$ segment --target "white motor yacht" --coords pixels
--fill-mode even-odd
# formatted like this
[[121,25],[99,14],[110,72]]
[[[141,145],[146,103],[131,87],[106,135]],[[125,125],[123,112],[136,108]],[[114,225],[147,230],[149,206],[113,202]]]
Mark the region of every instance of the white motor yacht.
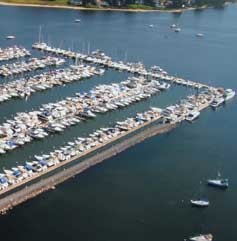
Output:
[[199,118],[197,117],[201,114],[200,113],[199,111],[193,111],[189,113],[188,114],[185,119],[190,122],[191,122],[197,118]]
[[224,97],[226,102],[227,101],[231,99],[235,96],[235,91],[231,89],[226,89],[225,92]]
[[6,36],[6,38],[7,40],[11,40],[17,38],[13,35],[10,35]]
[[211,105],[214,109],[219,107],[220,105],[224,103],[225,99],[222,97],[216,97],[211,104]]

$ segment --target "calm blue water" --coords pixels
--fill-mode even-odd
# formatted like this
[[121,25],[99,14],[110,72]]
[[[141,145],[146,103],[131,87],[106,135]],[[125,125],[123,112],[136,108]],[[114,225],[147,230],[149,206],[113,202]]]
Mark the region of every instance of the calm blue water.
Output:
[[[236,126],[237,106],[235,99],[215,112],[207,109],[194,124],[183,124],[172,132],[165,135],[154,137],[97,166],[57,187],[56,190],[46,193],[16,208],[5,216],[0,217],[1,238],[6,241],[40,240],[99,241],[144,241],[148,240],[169,241],[182,240],[193,234],[210,232],[214,234],[214,241],[236,241],[237,237],[235,232],[237,224],[236,217],[237,180],[236,173],[237,167],[236,156],[237,130]],[[0,7],[0,46],[4,47],[16,43],[30,48],[32,43],[38,39],[38,28],[42,24],[44,40],[57,46],[87,52],[89,46],[90,50],[101,49],[114,58],[131,61],[142,61],[147,66],[158,64],[172,74],[217,86],[229,87],[237,90],[237,76],[236,72],[237,54],[237,24],[237,5],[231,5],[221,10],[210,9],[203,11],[188,11],[182,14],[162,13],[130,13],[102,12],[10,7]],[[150,106],[158,106],[162,107],[175,102],[191,93],[188,89],[181,87],[172,87],[168,92],[154,96],[149,100],[133,105],[126,109],[101,115],[95,119],[68,129],[63,134],[51,136],[43,140],[32,143],[1,157],[0,168],[9,167],[23,162],[35,154],[49,151],[79,135],[85,135],[99,127],[108,125],[133,115],[138,111],[146,110]],[[18,111],[37,109],[41,104],[56,101],[80,91],[86,91],[99,83],[119,82],[127,78],[128,74],[109,70],[102,76],[60,87],[33,95],[29,100],[13,100],[0,105],[0,123],[11,117]],[[216,176],[218,171],[230,179],[230,188],[226,191],[215,190],[205,186],[205,179]],[[190,207],[189,200],[199,195],[208,197],[211,203],[209,209],[199,210]],[[183,30],[178,34],[171,31],[169,27],[173,23],[178,24]],[[5,41],[4,36],[12,34],[17,35],[15,42]],[[194,37],[199,32],[206,34],[204,38]],[[80,18],[82,23],[74,24],[74,18]],[[41,56],[38,52],[31,51],[36,56]],[[155,28],[148,28],[151,23]]]

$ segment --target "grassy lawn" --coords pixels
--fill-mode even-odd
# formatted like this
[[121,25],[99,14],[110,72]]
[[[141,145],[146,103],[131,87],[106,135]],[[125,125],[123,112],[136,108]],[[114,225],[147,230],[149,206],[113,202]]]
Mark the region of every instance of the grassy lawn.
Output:
[[156,8],[151,6],[139,4],[130,4],[126,6],[126,8],[131,9],[140,9],[149,10],[153,10]]

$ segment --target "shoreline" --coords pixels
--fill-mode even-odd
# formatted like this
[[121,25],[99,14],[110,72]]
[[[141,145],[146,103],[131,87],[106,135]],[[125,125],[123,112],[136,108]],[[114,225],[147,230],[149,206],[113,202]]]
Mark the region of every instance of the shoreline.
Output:
[[198,8],[192,7],[181,9],[163,9],[165,10],[159,9],[139,9],[119,8],[92,8],[94,7],[89,8],[80,6],[72,6],[62,5],[36,4],[19,3],[1,2],[0,0],[0,6],[6,6],[25,7],[45,8],[65,9],[77,10],[84,11],[105,11],[124,12],[158,12],[177,13],[181,13],[185,11],[196,10],[209,8],[206,6],[205,6]]

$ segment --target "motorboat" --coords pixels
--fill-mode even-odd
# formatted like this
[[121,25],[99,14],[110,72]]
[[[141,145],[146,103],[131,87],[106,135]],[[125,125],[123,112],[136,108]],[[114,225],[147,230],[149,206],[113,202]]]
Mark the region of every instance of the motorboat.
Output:
[[199,111],[193,111],[189,113],[188,114],[185,119],[190,122],[191,122],[199,117],[200,113]]
[[222,97],[216,97],[211,104],[212,108],[216,109],[217,108],[222,104],[224,103],[225,99]]
[[181,30],[181,28],[175,28],[174,31],[176,32],[180,32]]
[[7,40],[11,40],[17,38],[13,35],[10,35],[6,36],[6,38]]
[[226,101],[227,101],[233,98],[235,95],[236,94],[234,90],[230,89],[226,89],[225,92],[224,96],[225,100]]
[[209,205],[209,201],[208,200],[200,199],[198,200],[190,200],[190,201],[192,205],[192,206],[199,207],[208,207]]
[[198,33],[197,32],[196,37],[204,37],[204,34],[202,33]]
[[213,239],[213,235],[211,234],[199,234],[201,235],[190,237],[189,240],[192,241],[212,241]]

